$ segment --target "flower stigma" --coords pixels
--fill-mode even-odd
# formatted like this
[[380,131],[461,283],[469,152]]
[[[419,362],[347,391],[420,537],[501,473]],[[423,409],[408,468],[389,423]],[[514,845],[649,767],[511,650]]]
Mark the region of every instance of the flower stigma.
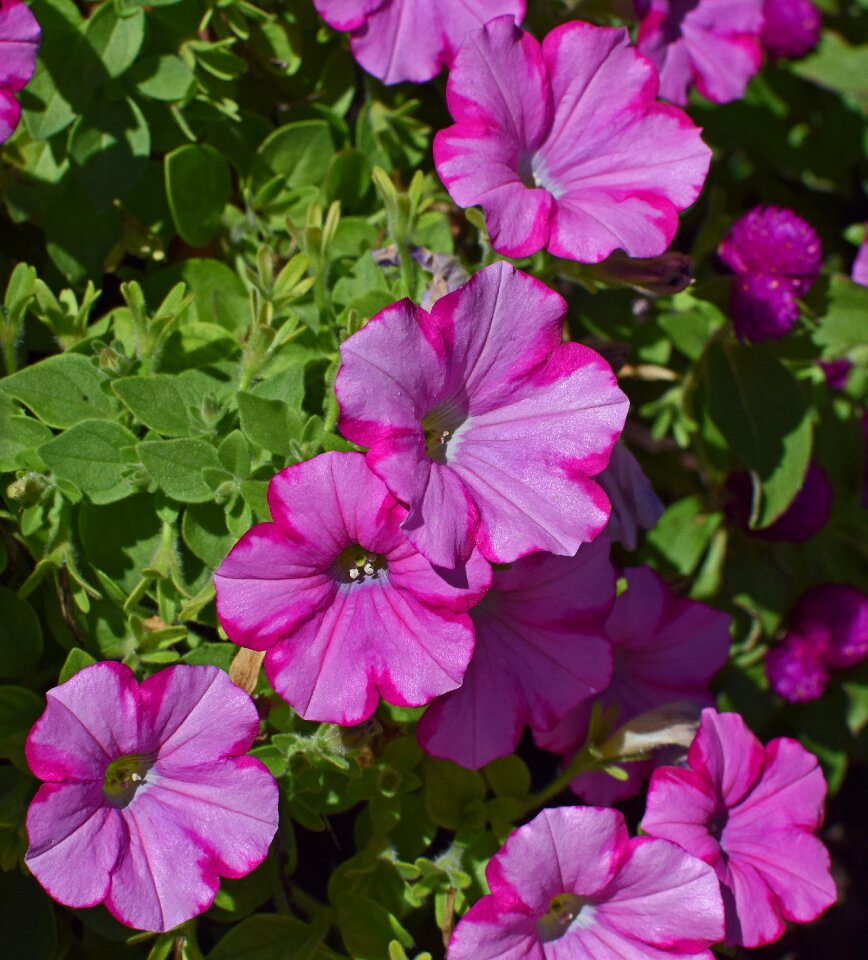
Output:
[[381,571],[386,570],[386,561],[384,556],[366,550],[357,544],[353,544],[343,549],[332,565],[332,573],[336,580],[344,584],[355,584],[378,578]]
[[106,798],[117,805],[124,806],[131,801],[136,791],[146,780],[147,775],[156,760],[155,754],[133,754],[121,756],[109,763],[105,771],[104,777],[103,792]]
[[[590,910],[587,899],[572,893],[566,892],[557,895],[551,899],[548,911],[536,921],[536,925],[538,936],[542,942],[551,942],[564,936],[573,925],[590,919]],[[584,909],[585,917],[579,919]]]

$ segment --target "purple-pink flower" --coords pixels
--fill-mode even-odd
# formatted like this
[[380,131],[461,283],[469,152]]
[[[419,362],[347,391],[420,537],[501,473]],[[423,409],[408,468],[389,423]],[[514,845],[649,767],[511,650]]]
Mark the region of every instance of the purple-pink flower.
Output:
[[660,96],[674,103],[686,105],[689,86],[695,86],[699,93],[713,102],[725,103],[742,97],[748,82],[761,67],[762,53],[759,37],[762,27],[763,0],[634,0],[637,12],[641,19],[637,40],[637,49],[654,63],[660,73]]
[[617,810],[588,807],[563,807],[541,811],[531,822],[515,830],[487,865],[486,876],[491,892],[476,903],[458,923],[449,946],[449,960],[705,960],[712,960],[708,947],[723,937],[723,906],[714,873],[706,864],[669,842],[647,838],[630,838],[622,816]]
[[618,248],[633,257],[654,257],[664,252],[678,229],[678,212],[694,202],[705,180],[711,154],[689,117],[677,108],[656,102],[657,80],[653,66],[633,49],[627,31],[572,21],[555,29],[540,43],[504,16],[467,35],[448,77],[447,101],[456,124],[436,134],[433,151],[437,171],[453,200],[461,207],[482,205],[493,248],[509,257],[526,257],[546,247],[552,255],[589,263],[600,262]]
[[802,702],[818,698],[828,683],[830,670],[848,668],[868,659],[868,594],[852,586],[840,584],[822,584],[812,588],[802,595],[790,614],[788,630],[781,643],[768,652],[766,668],[771,687],[781,697],[791,703]]
[[721,260],[736,273],[731,300],[733,326],[738,337],[755,342],[785,336],[796,323],[799,315],[798,298],[805,295],[819,275],[822,261],[822,245],[814,228],[790,210],[772,206],[757,206],[734,223],[717,249]]
[[726,912],[726,943],[753,947],[776,941],[784,932],[786,920],[805,922],[815,919],[837,899],[827,850],[813,834],[822,824],[826,788],[816,758],[791,738],[775,738],[764,748],[738,715],[706,709],[688,756],[688,768],[662,767],[652,775],[642,829],[652,836],[667,839],[710,864],[720,880]]
[[[660,577],[646,566],[626,569],[627,590],[618,597],[605,626],[605,633],[611,641],[613,650],[613,670],[610,685],[599,697],[605,708],[617,708],[616,727],[651,709],[679,701],[692,701],[702,705],[710,704],[709,683],[716,672],[726,663],[729,649],[729,616],[693,600],[678,598]],[[620,781],[603,772],[582,773],[572,781],[570,788],[587,802],[609,804],[634,796],[651,768],[651,761],[638,761],[627,764],[628,780]],[[568,761],[584,743],[588,734],[592,703],[584,702],[548,733],[535,733],[536,742],[543,748],[564,755]]]
[[0,0],[0,144],[8,139],[17,127],[20,117],[20,107],[14,95],[28,83],[34,73],[36,56],[41,36],[40,26],[27,6],[20,0]]
[[220,876],[237,878],[246,875],[264,859],[278,824],[278,786],[260,761],[245,755],[259,731],[259,717],[251,699],[216,667],[180,665],[163,670],[139,685],[130,669],[120,663],[104,662],[89,666],[47,694],[47,708],[30,732],[25,749],[29,767],[43,782],[26,815],[30,845],[24,861],[53,899],[77,909],[103,903],[117,919],[128,926],[151,931],[166,931],[209,908],[216,894]]
[[342,364],[335,383],[340,407],[339,428],[345,437],[368,448],[367,463],[410,511],[402,526],[413,545],[434,563],[450,568],[468,556],[475,545],[490,562],[508,563],[536,550],[570,556],[607,525],[609,502],[592,477],[603,469],[623,425],[628,403],[607,363],[596,352],[575,343],[560,343],[566,304],[560,296],[535,279],[501,261],[476,273],[463,287],[437,300],[430,314],[406,300],[387,308],[341,345]]
[[820,10],[809,0],[765,0],[763,11],[764,22],[761,37],[762,45],[772,59],[788,58],[795,59],[803,57],[817,46],[822,27]]
[[597,478],[610,500],[612,509],[606,534],[613,540],[622,543],[627,550],[634,550],[637,544],[639,529],[652,529],[664,512],[664,507],[634,456],[623,442],[615,443],[608,466]]
[[476,632],[476,647],[462,687],[434,701],[420,720],[416,734],[427,753],[475,769],[514,751],[526,724],[537,730],[548,730],[572,708],[607,685],[611,674],[611,649],[602,629],[615,597],[615,579],[606,538],[582,546],[574,558],[537,554],[519,560],[508,569],[495,571],[491,589],[471,614]]
[[272,686],[304,719],[356,724],[371,716],[381,695],[392,704],[417,707],[461,685],[475,642],[468,609],[480,599],[492,581],[490,567],[475,551],[455,570],[437,570],[414,548],[400,528],[408,513],[367,466],[362,454],[332,452],[287,468],[272,479],[267,497],[274,522],[257,524],[240,539],[215,573],[218,617],[230,639],[242,646],[266,651],[264,667]]
[[512,15],[519,23],[525,14],[525,0],[474,0],[470,4],[464,0],[313,0],[317,11],[335,30],[350,31],[350,48],[357,62],[367,71],[389,85],[403,81],[424,82],[436,76],[443,65],[450,66],[465,35],[496,16]]
[[853,281],[864,286],[868,286],[868,224],[866,224],[866,238],[861,245],[854,260],[851,270],[851,277]]

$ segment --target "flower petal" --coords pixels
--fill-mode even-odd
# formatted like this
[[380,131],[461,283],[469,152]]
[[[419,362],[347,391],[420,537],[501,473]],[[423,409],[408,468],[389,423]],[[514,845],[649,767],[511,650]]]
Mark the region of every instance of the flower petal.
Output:
[[727,808],[734,807],[747,796],[761,776],[765,759],[763,747],[738,714],[730,713],[719,714],[714,709],[705,709],[702,713],[699,730],[688,754],[689,764],[713,785]]
[[716,864],[721,855],[719,842],[709,833],[709,826],[717,809],[718,799],[713,786],[693,770],[674,767],[661,767],[653,772],[649,786],[645,814],[642,821],[642,828],[647,834],[674,842],[693,855],[710,864]]
[[39,25],[27,5],[19,0],[5,0],[0,7],[0,87],[8,91],[17,91],[23,88],[33,75],[35,67],[35,61],[41,34]]

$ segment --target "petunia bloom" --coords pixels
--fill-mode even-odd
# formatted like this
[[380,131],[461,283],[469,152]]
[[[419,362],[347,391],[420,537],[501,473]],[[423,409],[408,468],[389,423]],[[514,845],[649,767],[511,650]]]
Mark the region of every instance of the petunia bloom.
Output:
[[805,295],[820,274],[823,247],[814,228],[790,210],[772,206],[757,206],[734,223],[718,248],[719,257],[736,275],[731,298],[733,326],[738,337],[755,342],[784,336],[796,324],[799,314],[797,298]]
[[797,59],[803,57],[818,45],[822,26],[820,10],[809,0],[765,0],[763,10],[764,18],[761,41],[764,48],[771,58],[776,59],[782,58]]
[[752,529],[748,527],[753,495],[753,484],[749,473],[741,471],[733,474],[728,478],[726,487],[729,498],[727,512],[730,520],[739,525],[750,535],[766,540],[799,543],[804,542],[821,531],[827,524],[831,516],[834,497],[834,490],[825,471],[816,463],[810,462],[801,486],[787,509],[770,526],[759,529]]
[[868,286],[868,224],[866,224],[866,238],[862,243],[853,262],[851,270],[851,277],[853,281],[864,286]]
[[723,905],[713,871],[700,860],[667,841],[629,837],[622,815],[617,810],[586,807],[563,807],[544,810],[531,821],[515,830],[489,863],[485,873],[491,892],[478,901],[456,926],[448,950],[449,960],[591,960],[711,960],[710,946],[723,936]]
[[660,73],[660,96],[679,105],[687,104],[688,87],[695,86],[699,93],[710,101],[722,103],[742,98],[749,79],[760,70],[762,59],[760,37],[763,21],[763,0],[634,0],[636,10],[641,19],[637,39],[637,49],[654,63]]
[[656,102],[657,84],[655,68],[632,47],[627,31],[570,21],[549,33],[542,44],[503,16],[467,36],[448,77],[447,102],[456,124],[437,133],[434,143],[435,168],[452,198],[460,207],[482,205],[493,248],[509,257],[526,257],[546,247],[555,256],[590,263],[598,263],[619,248],[632,257],[654,257],[664,252],[678,229],[678,212],[694,202],[704,182],[712,154],[689,117],[677,108]]
[[[704,706],[711,703],[709,684],[713,676],[726,663],[729,649],[729,616],[695,601],[676,597],[666,583],[648,567],[626,569],[627,590],[618,597],[604,629],[613,646],[612,682],[599,698],[605,708],[617,708],[616,727],[650,710],[672,702],[690,701]],[[652,767],[652,761],[633,761],[626,766],[628,780],[620,781],[603,772],[582,773],[572,781],[570,788],[587,802],[609,804],[634,796]],[[586,701],[549,732],[534,734],[538,746],[570,758],[584,743],[587,737],[592,705]]]
[[610,499],[612,507],[607,533],[612,540],[622,543],[627,550],[636,549],[639,529],[652,529],[664,512],[664,507],[634,456],[623,442],[619,441],[613,449],[609,464],[599,476],[598,481]]
[[208,908],[216,895],[220,877],[242,878],[264,860],[278,824],[278,787],[261,762],[245,755],[259,731],[259,717],[251,699],[216,667],[184,665],[169,667],[139,684],[128,666],[105,661],[83,669],[65,683],[48,691],[46,709],[31,731],[26,744],[27,761],[33,773],[43,781],[26,815],[30,846],[24,861],[53,899],[73,908],[91,907],[102,902],[119,921],[134,928],[166,932]]
[[472,4],[460,0],[313,0],[317,11],[330,26],[337,30],[350,32],[350,48],[357,62],[368,72],[388,84],[406,81],[425,82],[436,76],[443,65],[450,66],[465,35],[494,17],[510,14],[519,23],[525,14],[525,0],[473,0]]
[[474,633],[467,610],[479,600],[492,581],[489,565],[474,551],[465,565],[449,571],[438,571],[414,548],[400,528],[408,513],[366,465],[361,453],[332,453],[288,467],[272,479],[267,497],[274,522],[257,524],[240,539],[215,573],[218,618],[230,639],[242,646],[265,651],[264,669],[273,687],[303,718],[351,725],[365,720],[374,712],[380,696],[399,706],[420,706],[460,685],[473,649]]
[[603,634],[603,624],[615,598],[615,579],[606,538],[602,537],[581,547],[575,557],[558,557],[542,553],[520,559],[508,569],[495,571],[491,589],[471,614],[476,632],[476,647],[462,687],[434,701],[420,720],[416,734],[427,753],[476,769],[515,750],[525,725],[542,730],[552,727],[572,708],[607,685],[611,674],[611,645]]
[[799,599],[790,615],[788,629],[781,643],[769,651],[766,662],[766,670],[772,689],[787,702],[802,702],[818,698],[828,683],[830,670],[848,668],[868,659],[868,594],[852,586],[840,584],[821,584],[810,589]]
[[20,120],[20,107],[14,94],[22,89],[30,80],[34,73],[36,56],[41,36],[40,27],[30,10],[21,0],[0,0],[0,144],[12,135]]
[[574,343],[560,343],[566,304],[560,296],[535,279],[501,261],[478,272],[464,286],[436,301],[430,314],[406,300],[387,308],[341,345],[342,364],[336,382],[342,434],[368,449],[367,462],[396,498],[411,508],[402,525],[413,545],[432,562],[450,568],[467,557],[475,545],[490,562],[509,563],[536,550],[571,556],[605,527],[610,509],[604,493],[591,478],[603,469],[624,422],[628,403],[607,363],[594,351]]
[[827,850],[813,834],[822,823],[826,787],[815,757],[794,740],[778,737],[764,748],[739,715],[706,709],[688,756],[688,768],[660,767],[652,777],[642,829],[651,836],[668,839],[713,866],[721,884],[726,913],[726,943],[754,947],[773,942],[783,934],[786,920],[805,922],[815,919],[837,899]]

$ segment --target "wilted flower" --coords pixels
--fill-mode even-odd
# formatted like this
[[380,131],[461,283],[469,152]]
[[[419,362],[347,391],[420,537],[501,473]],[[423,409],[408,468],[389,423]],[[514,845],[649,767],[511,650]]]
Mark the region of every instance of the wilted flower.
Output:
[[28,83],[34,73],[36,56],[41,36],[40,27],[30,10],[21,0],[0,0],[0,144],[8,139],[17,127],[20,117],[20,107],[14,95]]
[[564,807],[545,810],[513,832],[485,870],[491,893],[478,901],[458,923],[449,946],[449,960],[550,960],[588,958],[635,960],[665,957],[682,960],[712,960],[708,947],[723,937],[723,906],[714,873],[706,864],[667,841],[629,837],[622,815],[617,810],[586,807]]
[[[599,697],[604,708],[617,708],[616,726],[657,707],[680,701],[710,704],[709,683],[716,672],[726,663],[729,649],[729,616],[695,601],[676,597],[666,583],[648,567],[637,567],[626,570],[628,588],[617,599],[604,629],[613,646],[613,670],[611,684]],[[634,795],[650,769],[650,762],[630,762],[626,768],[628,780],[620,781],[603,772],[582,773],[572,781],[571,788],[587,802],[610,804]],[[585,743],[589,730],[592,703],[586,701],[548,733],[535,734],[537,745],[569,758]]]
[[461,0],[313,0],[317,11],[335,30],[350,31],[350,47],[354,57],[363,68],[389,85],[403,81],[424,82],[435,77],[443,65],[450,66],[463,38],[471,30],[500,15],[512,15],[519,23],[525,14],[525,0],[473,0],[472,4]]
[[604,493],[591,478],[604,468],[623,425],[628,403],[606,362],[592,350],[574,343],[560,343],[565,306],[561,297],[538,281],[501,261],[476,273],[463,287],[437,300],[430,314],[405,300],[382,311],[341,346],[342,364],[335,383],[340,407],[339,429],[349,439],[368,448],[367,461],[397,499],[411,508],[401,526],[417,549],[434,563],[450,567],[468,556],[475,543],[488,561],[506,564],[536,550],[569,556],[604,529],[610,511]]
[[801,543],[813,536],[825,527],[830,519],[834,497],[834,490],[824,470],[812,461],[808,467],[801,487],[788,507],[772,524],[765,528],[753,529],[748,527],[753,496],[753,484],[749,473],[742,470],[729,476],[726,487],[729,498],[726,510],[731,521],[743,527],[746,532],[761,539]]
[[731,300],[733,325],[737,336],[755,342],[784,336],[796,323],[799,315],[797,299],[806,293],[818,277],[821,268],[822,248],[818,235],[810,225],[790,210],[771,206],[757,206],[734,223],[718,248],[719,255],[724,263],[736,273]]
[[761,42],[769,56],[774,59],[786,58],[795,59],[803,57],[817,46],[822,28],[820,10],[809,0],[765,0],[763,11],[763,27],[761,35]]
[[713,102],[722,103],[738,99],[743,95],[748,82],[761,66],[762,54],[759,37],[762,27],[763,0],[634,0],[636,10],[641,19],[637,40],[638,49],[654,63],[660,74],[660,96],[674,103],[685,105],[689,86],[695,86],[699,93]]
[[555,256],[597,264],[619,247],[632,257],[654,257],[666,251],[678,228],[678,212],[694,202],[705,180],[711,155],[690,118],[678,109],[656,102],[657,86],[654,68],[632,47],[627,31],[572,21],[555,29],[541,43],[503,16],[467,36],[449,75],[446,98],[456,124],[437,133],[434,144],[435,168],[454,201],[461,207],[482,205],[493,248],[510,257],[525,257],[545,247]]
[[664,508],[636,459],[621,440],[614,446],[608,466],[598,477],[598,481],[610,499],[612,508],[607,533],[612,540],[622,543],[627,550],[636,549],[639,529],[652,529],[664,512]]
[[814,919],[835,901],[836,893],[829,867],[829,854],[814,834],[822,823],[826,786],[815,757],[794,740],[778,737],[764,748],[738,715],[706,709],[688,756],[688,768],[664,767],[652,774],[642,829],[652,836],[671,840],[714,867],[721,884],[726,913],[726,943],[753,947],[776,941],[784,932],[785,920],[806,922]]
[[489,565],[474,551],[464,567],[438,572],[410,543],[399,527],[408,514],[366,465],[362,454],[332,452],[286,468],[271,481],[267,497],[274,522],[257,524],[240,539],[215,573],[218,617],[230,639],[242,646],[266,651],[265,672],[274,688],[303,718],[356,725],[373,713],[381,694],[390,704],[419,706],[460,685],[473,649],[473,629],[467,610],[480,599],[492,580]]
[[766,669],[772,689],[785,700],[795,703],[816,699],[822,694],[828,682],[830,669],[844,669],[868,659],[868,594],[848,585],[824,584],[812,588],[802,595],[791,613],[788,630],[781,644],[769,651],[766,662]]
[[606,539],[601,537],[581,547],[575,557],[558,557],[540,553],[519,560],[508,569],[495,571],[491,589],[471,614],[476,632],[476,647],[462,687],[432,702],[416,729],[420,742],[428,753],[476,769],[515,750],[526,723],[536,729],[547,730],[580,702],[606,686],[611,674],[611,645],[603,634],[603,624],[615,598],[615,580]]
[[828,387],[833,390],[845,390],[850,372],[853,366],[852,362],[846,358],[839,358],[839,359],[827,361],[821,361],[819,364],[823,372]]
[[139,685],[130,669],[120,663],[104,662],[87,667],[47,694],[48,706],[27,737],[26,754],[31,770],[43,781],[26,816],[30,846],[24,861],[50,895],[67,906],[82,908],[103,902],[112,914],[127,926],[154,931],[166,931],[209,908],[216,894],[220,876],[237,878],[246,875],[264,859],[278,824],[276,783],[260,761],[245,756],[259,730],[259,718],[252,700],[215,667],[180,665],[163,670]]

